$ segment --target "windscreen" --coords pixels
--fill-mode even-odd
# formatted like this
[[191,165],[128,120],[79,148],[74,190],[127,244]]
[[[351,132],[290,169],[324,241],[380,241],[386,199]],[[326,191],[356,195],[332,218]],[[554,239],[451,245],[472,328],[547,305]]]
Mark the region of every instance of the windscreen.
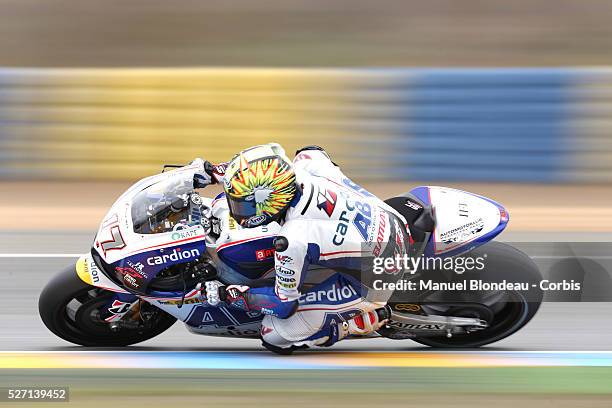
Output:
[[207,222],[208,208],[202,206],[202,200],[198,193],[193,190],[193,172],[186,171],[178,173],[167,179],[163,180],[144,189],[133,198],[131,210],[134,232],[141,234],[155,234],[178,230]]

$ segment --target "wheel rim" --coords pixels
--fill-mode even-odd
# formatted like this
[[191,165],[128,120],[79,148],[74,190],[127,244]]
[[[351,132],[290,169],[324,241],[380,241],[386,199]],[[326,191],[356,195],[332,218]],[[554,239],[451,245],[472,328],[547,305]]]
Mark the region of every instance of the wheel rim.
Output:
[[[127,338],[134,338],[143,335],[149,330],[146,326],[142,325],[133,328],[127,327],[123,327],[118,331],[111,330],[109,324],[102,319],[100,313],[100,309],[106,305],[110,304],[113,294],[104,290],[95,288],[87,288],[76,293],[66,300],[60,310],[59,317],[62,324],[67,330],[75,335],[80,337],[84,335],[88,337],[93,337],[102,341],[113,341],[122,342]],[[154,321],[151,327],[155,327],[155,322],[160,320],[161,313],[153,317]]]
[[[425,336],[418,338],[434,346],[436,342],[445,346],[454,345],[459,347],[461,346],[483,344],[494,342],[503,338],[511,334],[524,324],[528,314],[529,305],[523,295],[517,292],[502,292],[505,296],[505,303],[500,305],[499,301],[486,306],[493,312],[493,319],[489,320],[480,315],[470,313],[464,316],[460,314],[453,314],[453,316],[463,317],[476,317],[487,321],[490,326],[474,332],[453,334],[451,338],[440,336]],[[423,305],[425,311],[428,305]]]

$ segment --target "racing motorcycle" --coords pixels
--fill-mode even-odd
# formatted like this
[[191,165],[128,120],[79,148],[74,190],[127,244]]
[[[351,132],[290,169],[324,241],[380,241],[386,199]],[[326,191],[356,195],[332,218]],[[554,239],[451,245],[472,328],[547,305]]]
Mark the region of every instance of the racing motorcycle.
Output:
[[[240,227],[230,216],[223,192],[214,198],[204,197],[193,182],[198,168],[194,164],[170,169],[139,181],[119,197],[102,221],[90,251],[48,283],[39,298],[39,312],[43,322],[50,331],[66,341],[85,346],[108,347],[127,346],[150,339],[167,330],[178,320],[182,321],[190,332],[201,335],[258,338],[263,317],[261,313],[220,303],[214,307],[206,302],[205,282],[215,280],[227,285],[248,285],[264,279],[274,280],[274,240],[281,226],[276,223],[249,229]],[[490,282],[539,282],[541,278],[537,267],[528,256],[507,244],[492,241],[507,225],[509,218],[507,211],[495,201],[467,192],[438,186],[421,186],[385,202],[404,216],[415,256],[448,260],[466,256],[487,258],[483,269],[471,272],[471,279],[485,278]],[[433,347],[479,347],[502,339],[516,332],[532,319],[541,304],[542,294],[512,289],[463,290],[451,296],[444,290],[426,288],[415,293],[407,300],[393,296],[387,305],[388,323],[367,337],[381,337],[400,340],[409,339]],[[342,272],[312,265],[303,286],[300,304],[306,304],[312,299],[332,304],[360,294],[362,288],[342,278]],[[450,283],[465,278],[453,271],[436,270],[423,272],[436,277],[438,283]],[[366,191],[347,179],[342,187],[356,191]],[[410,278],[423,278],[423,274],[415,273]]]

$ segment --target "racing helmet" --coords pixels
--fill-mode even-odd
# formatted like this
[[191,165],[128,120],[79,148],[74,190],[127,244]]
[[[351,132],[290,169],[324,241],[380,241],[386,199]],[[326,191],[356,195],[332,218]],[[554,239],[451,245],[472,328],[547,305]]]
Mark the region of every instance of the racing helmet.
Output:
[[228,166],[224,176],[224,189],[228,203],[231,216],[243,227],[251,228],[277,221],[283,216],[297,192],[296,181],[292,163],[288,158],[280,145],[276,143],[271,143],[253,147],[241,152],[232,159]]

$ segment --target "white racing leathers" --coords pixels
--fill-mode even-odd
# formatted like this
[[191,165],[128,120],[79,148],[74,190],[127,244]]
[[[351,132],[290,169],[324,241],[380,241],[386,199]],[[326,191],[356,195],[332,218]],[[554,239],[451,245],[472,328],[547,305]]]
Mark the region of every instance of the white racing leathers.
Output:
[[[374,257],[402,255],[408,253],[409,239],[405,221],[398,213],[376,197],[348,179],[322,150],[304,150],[294,160],[297,183],[300,188],[300,195],[289,209],[275,244],[275,269],[276,273],[274,293],[284,306],[297,302],[297,311],[289,316],[282,316],[290,309],[292,313],[296,308],[278,307],[263,311],[271,314],[263,318],[262,335],[264,341],[278,347],[287,347],[293,345],[330,345],[338,339],[338,326],[360,314],[372,311],[385,305],[391,293],[386,293],[367,291],[360,282],[363,257]],[[315,287],[305,290],[302,284],[311,265],[318,265],[339,271]]]

